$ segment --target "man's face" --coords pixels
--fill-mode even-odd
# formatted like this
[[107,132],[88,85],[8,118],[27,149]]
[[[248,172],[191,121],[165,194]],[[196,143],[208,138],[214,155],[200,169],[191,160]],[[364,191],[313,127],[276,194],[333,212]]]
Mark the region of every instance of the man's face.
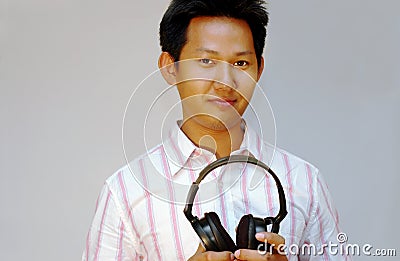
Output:
[[239,123],[242,115],[247,107],[253,93],[256,83],[262,71],[262,67],[258,67],[251,30],[248,24],[243,20],[221,17],[199,17],[191,20],[187,30],[187,41],[180,54],[180,61],[176,68],[176,74],[177,86],[182,102],[184,120],[195,120],[198,124],[211,129],[219,130],[228,129]]

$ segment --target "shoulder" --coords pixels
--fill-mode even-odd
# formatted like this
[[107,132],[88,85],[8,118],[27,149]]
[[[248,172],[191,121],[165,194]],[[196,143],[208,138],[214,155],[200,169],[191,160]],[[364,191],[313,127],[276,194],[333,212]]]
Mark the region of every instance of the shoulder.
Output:
[[316,166],[300,157],[277,146],[272,145],[268,143],[264,143],[265,152],[266,151],[268,151],[269,162],[270,161],[272,165],[282,165],[289,170],[293,171],[297,169],[302,169],[306,168],[309,171],[316,174],[320,171],[318,169]]
[[272,170],[276,173],[283,183],[292,188],[298,190],[310,191],[310,190],[315,192],[320,174],[318,168],[309,162],[296,155],[289,152],[279,147],[274,146],[270,144],[264,144],[265,148],[269,153],[267,160],[270,165]]
[[162,144],[159,144],[151,149],[147,152],[143,154],[138,156],[121,167],[115,171],[112,175],[107,178],[105,182],[111,192],[118,201],[134,201],[137,197],[142,197],[146,189],[145,183],[147,179],[146,176],[148,176],[149,172],[154,172],[154,168],[157,170],[161,160],[160,159],[164,152]]
[[310,169],[313,173],[317,173],[319,172],[318,168],[311,163],[298,156],[287,151],[281,148],[277,147],[276,150],[276,156],[282,158],[285,163],[291,167],[291,169],[300,168],[305,167]]

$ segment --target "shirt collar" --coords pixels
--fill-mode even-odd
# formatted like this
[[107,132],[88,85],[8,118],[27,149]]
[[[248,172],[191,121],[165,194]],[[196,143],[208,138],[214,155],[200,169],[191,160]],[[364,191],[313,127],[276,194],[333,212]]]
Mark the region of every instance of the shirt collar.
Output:
[[262,142],[258,134],[252,128],[248,126],[244,120],[242,120],[242,129],[244,129],[244,133],[243,140],[240,146],[240,148],[236,151],[232,152],[233,155],[242,154],[247,154],[254,157],[258,159],[260,159],[261,155]]
[[[207,159],[211,163],[213,157],[216,158],[213,154],[207,150],[197,147],[185,134],[180,128],[181,124],[180,120],[170,129],[168,137],[163,143],[165,152],[168,160],[167,160],[172,177],[184,167],[191,156],[201,152]],[[249,155],[258,159],[262,159],[262,141],[260,137],[252,128],[248,126],[244,120],[242,120],[242,127],[244,130],[244,136],[240,148],[232,153],[232,155]]]

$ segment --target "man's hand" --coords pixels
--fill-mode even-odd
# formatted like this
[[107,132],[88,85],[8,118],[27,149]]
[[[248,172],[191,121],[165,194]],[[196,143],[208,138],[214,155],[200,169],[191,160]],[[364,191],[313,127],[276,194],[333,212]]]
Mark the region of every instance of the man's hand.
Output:
[[257,233],[256,236],[257,240],[264,243],[267,242],[275,247],[274,248],[271,255],[271,252],[266,253],[262,253],[257,250],[243,249],[237,250],[234,255],[237,260],[248,261],[263,261],[267,260],[276,261],[288,261],[287,257],[276,252],[277,248],[285,243],[285,239],[281,236],[277,234],[268,232],[263,232],[261,233]]
[[234,255],[230,252],[228,251],[220,252],[206,251],[204,247],[200,244],[196,252],[192,257],[187,260],[190,261],[230,261],[235,260]]

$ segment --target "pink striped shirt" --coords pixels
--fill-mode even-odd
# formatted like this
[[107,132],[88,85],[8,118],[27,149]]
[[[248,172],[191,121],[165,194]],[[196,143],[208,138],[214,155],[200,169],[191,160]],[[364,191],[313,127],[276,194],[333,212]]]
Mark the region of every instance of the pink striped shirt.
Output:
[[[213,153],[195,146],[176,125],[171,131],[169,137],[161,144],[129,163],[107,179],[99,197],[93,221],[87,237],[86,247],[81,260],[186,260],[195,253],[200,241],[183,214],[184,205],[189,187],[204,167],[216,159]],[[319,248],[328,242],[337,243],[337,235],[340,231],[338,223],[338,216],[324,180],[315,167],[293,155],[262,142],[254,130],[246,127],[244,139],[240,148],[231,154],[251,154],[271,167],[280,179],[286,194],[288,214],[281,224],[280,233],[285,239],[288,247],[292,245],[302,246],[312,244]],[[252,165],[238,164],[230,164],[211,172],[201,184],[193,209],[194,214],[200,218],[204,216],[204,212],[214,211],[220,216],[221,222],[233,239],[235,239],[235,228],[243,215],[249,213],[257,217],[275,216],[279,208],[278,194],[273,179],[266,175],[264,171]],[[288,260],[346,260],[346,256],[325,253],[320,255],[302,255],[288,254]]]

